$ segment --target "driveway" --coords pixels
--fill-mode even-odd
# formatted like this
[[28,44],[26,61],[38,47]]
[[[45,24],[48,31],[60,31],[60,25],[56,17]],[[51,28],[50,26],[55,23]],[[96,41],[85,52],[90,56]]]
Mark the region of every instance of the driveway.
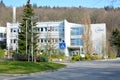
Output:
[[67,62],[69,63],[62,63],[65,64],[68,66],[66,68],[55,71],[48,72],[36,73],[28,75],[18,76],[0,76],[0,80],[120,80],[120,59],[115,59],[117,60],[107,60],[97,61],[93,61],[85,62],[87,61],[82,61],[71,63]]

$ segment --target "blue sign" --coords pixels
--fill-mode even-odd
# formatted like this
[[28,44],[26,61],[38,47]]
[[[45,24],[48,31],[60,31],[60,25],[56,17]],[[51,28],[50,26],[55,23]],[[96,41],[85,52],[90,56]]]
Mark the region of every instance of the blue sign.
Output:
[[66,47],[66,43],[65,42],[61,42],[60,44],[59,42],[59,48],[61,49],[65,49]]

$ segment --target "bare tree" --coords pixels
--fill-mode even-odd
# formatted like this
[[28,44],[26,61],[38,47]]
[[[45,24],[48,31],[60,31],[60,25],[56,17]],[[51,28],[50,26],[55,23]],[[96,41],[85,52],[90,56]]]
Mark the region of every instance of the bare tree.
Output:
[[90,54],[91,54],[93,49],[92,45],[91,34],[92,36],[91,27],[91,22],[90,17],[87,13],[86,16],[85,14],[82,20],[83,24],[83,37],[82,35],[83,41],[83,46],[85,53]]

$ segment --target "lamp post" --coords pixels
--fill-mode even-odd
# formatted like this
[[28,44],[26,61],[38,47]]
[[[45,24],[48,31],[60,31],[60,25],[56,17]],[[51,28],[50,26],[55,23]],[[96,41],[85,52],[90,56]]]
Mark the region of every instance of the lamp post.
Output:
[[[27,38],[28,40],[27,35],[27,30],[28,24],[28,20],[26,20],[26,56],[28,51],[27,50],[28,46],[27,48],[28,44],[27,45],[28,41]],[[29,54],[28,56],[28,63],[29,61]]]
[[32,59],[32,63],[34,58],[33,54],[34,56],[33,51],[33,22],[31,22],[31,44],[32,42],[31,49]]

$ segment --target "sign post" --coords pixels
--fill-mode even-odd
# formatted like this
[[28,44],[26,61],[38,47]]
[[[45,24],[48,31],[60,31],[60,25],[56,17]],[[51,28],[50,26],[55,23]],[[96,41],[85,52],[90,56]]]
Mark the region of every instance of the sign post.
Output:
[[66,47],[66,43],[64,42],[60,42],[59,45],[59,49],[60,49],[64,50]]
[[[66,43],[64,42],[60,42],[59,45],[59,49],[64,50],[66,47]],[[62,61],[59,56],[58,60],[61,61]],[[60,52],[59,51],[59,53],[60,53]]]

